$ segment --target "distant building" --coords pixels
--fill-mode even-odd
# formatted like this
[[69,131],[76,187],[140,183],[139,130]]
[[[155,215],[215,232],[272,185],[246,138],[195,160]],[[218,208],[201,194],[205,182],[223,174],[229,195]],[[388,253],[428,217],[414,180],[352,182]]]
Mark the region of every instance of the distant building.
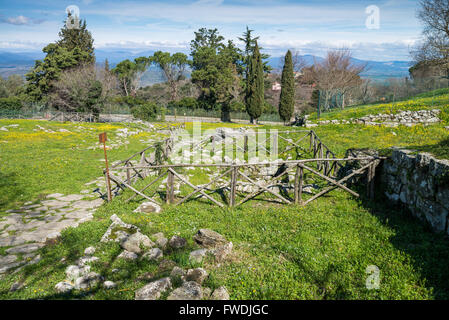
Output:
[[281,91],[281,84],[277,82],[275,82],[272,86],[272,91]]

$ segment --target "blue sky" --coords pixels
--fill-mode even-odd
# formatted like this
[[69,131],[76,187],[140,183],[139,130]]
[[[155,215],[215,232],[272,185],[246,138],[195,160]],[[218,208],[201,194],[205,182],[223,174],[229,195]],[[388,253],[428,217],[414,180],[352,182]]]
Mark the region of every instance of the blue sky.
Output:
[[[260,43],[267,53],[280,57],[288,49],[298,50],[302,54],[313,54],[323,56],[328,49],[349,47],[356,58],[381,61],[394,60],[409,60],[409,47],[419,39],[422,27],[416,17],[418,1],[404,0],[385,0],[381,1],[349,0],[302,1],[284,0],[277,1],[265,0],[251,0],[245,1],[227,0],[137,1],[73,0],[68,1],[28,0],[0,1],[0,50],[20,51],[41,49],[45,44],[57,40],[59,30],[62,26],[66,8],[70,5],[76,5],[80,11],[80,17],[87,20],[88,28],[92,33],[95,40],[95,46],[100,49],[152,50],[157,49],[169,51],[188,51],[190,41],[193,37],[193,32],[202,27],[217,28],[224,37],[236,41],[248,25],[260,38]],[[379,29],[370,29],[365,25],[368,15],[365,11],[370,4],[378,7],[380,20]]]

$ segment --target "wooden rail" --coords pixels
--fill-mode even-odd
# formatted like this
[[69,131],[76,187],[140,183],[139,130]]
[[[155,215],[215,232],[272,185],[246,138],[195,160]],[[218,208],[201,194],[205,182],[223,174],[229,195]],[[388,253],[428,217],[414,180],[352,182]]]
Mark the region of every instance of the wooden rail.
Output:
[[[199,163],[168,164],[167,160],[174,147],[174,136],[171,129],[172,134],[169,138],[148,147],[113,165],[110,169],[111,180],[116,184],[115,191],[130,189],[134,193],[127,201],[135,200],[139,196],[158,205],[164,204],[177,205],[199,198],[203,198],[220,207],[236,207],[263,195],[265,200],[269,199],[285,204],[292,203],[306,205],[333,190],[340,189],[356,197],[360,197],[358,193],[350,188],[349,183],[357,176],[366,175],[367,196],[374,198],[374,190],[375,170],[382,157],[360,157],[338,158],[321,140],[313,130],[278,131],[277,136],[288,144],[280,153],[285,154],[295,148],[299,157],[309,157],[304,159],[249,163],[217,163],[213,164]],[[181,173],[190,168],[214,169],[217,174],[204,184],[194,185]],[[250,132],[234,138],[243,138],[243,147],[237,146],[246,155],[254,148],[268,152],[273,151],[266,148],[266,139],[251,145],[248,142],[250,136],[259,134],[254,132]],[[305,183],[313,179],[318,180],[322,188],[310,197],[305,199],[304,193],[310,193],[310,187]],[[345,170],[341,170],[348,161],[363,161],[364,165],[358,169],[350,170],[345,176],[341,176]],[[204,147],[211,142],[214,148],[214,136],[210,136],[191,146],[196,150]],[[176,195],[175,183],[194,189],[181,197],[180,189]],[[154,191],[154,185],[165,178],[165,196],[161,195],[160,188]],[[151,177],[139,191],[133,184],[139,179],[146,180]],[[269,175],[260,173],[264,167],[271,167],[271,171],[276,173]],[[251,187],[251,191],[243,191],[238,188],[244,184]],[[294,139],[284,135],[301,134]],[[146,156],[150,149],[152,153],[149,160]],[[159,200],[155,199],[156,194],[163,198]],[[212,196],[220,193],[220,198]]]
[[[238,164],[166,164],[150,166],[136,166],[130,168],[139,169],[145,168],[151,172],[160,172],[143,189],[138,190],[119,178],[115,174],[111,174],[112,181],[136,193],[127,200],[132,201],[136,196],[140,196],[147,200],[158,204],[165,203],[173,205],[179,205],[189,200],[196,199],[196,196],[206,198],[216,205],[223,207],[227,206],[236,207],[263,194],[268,194],[280,203],[289,204],[295,203],[305,205],[337,188],[347,192],[354,196],[359,197],[358,193],[345,185],[354,177],[358,175],[367,174],[367,196],[374,198],[374,189],[375,167],[383,157],[362,157],[358,158],[329,159],[325,158],[283,161],[274,163]],[[359,169],[354,170],[338,180],[325,175],[309,164],[336,162],[341,164],[347,161],[364,161],[368,163]],[[198,168],[215,168],[223,171],[204,184],[198,185],[193,184],[179,172],[187,167]],[[308,199],[303,199],[306,171],[311,176],[320,179],[326,183],[326,187]],[[271,176],[268,180],[260,179],[263,175],[251,176],[246,171],[254,172],[257,167],[275,166],[280,167],[284,165],[285,170],[278,175]],[[155,191],[151,196],[144,193],[147,189],[166,176],[166,195],[162,202],[154,199]],[[174,184],[177,179],[182,184],[194,190],[178,199],[174,192]],[[237,184],[247,183],[255,189],[250,192],[237,191]],[[221,201],[206,192],[226,194],[227,200]],[[275,189],[293,190],[293,197],[287,192],[281,193]],[[129,170],[129,167],[124,166],[115,168],[110,171]],[[294,177],[293,184],[288,180],[288,176],[293,173]],[[228,181],[224,184],[220,182],[224,177],[228,177]],[[287,182],[282,181],[287,177]]]

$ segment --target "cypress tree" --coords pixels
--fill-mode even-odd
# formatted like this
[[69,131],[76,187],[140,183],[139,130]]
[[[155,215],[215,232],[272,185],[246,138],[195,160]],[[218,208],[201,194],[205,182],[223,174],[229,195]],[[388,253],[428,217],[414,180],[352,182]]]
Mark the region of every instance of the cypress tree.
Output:
[[106,72],[107,73],[111,72],[110,71],[109,63],[107,57],[105,60],[104,69]]
[[249,70],[249,74],[247,80],[246,104],[247,112],[249,115],[252,123],[254,124],[259,117],[261,116],[264,103],[264,80],[263,65],[262,60],[257,42],[256,43]]
[[57,42],[58,45],[66,48],[70,51],[78,48],[82,51],[88,53],[88,63],[94,63],[95,59],[93,43],[94,41],[92,37],[91,32],[87,30],[86,20],[80,20],[78,28],[67,28],[67,21],[71,21],[72,17],[69,11],[67,19],[59,33],[60,38]]
[[279,114],[282,120],[286,122],[290,120],[293,114],[294,110],[294,77],[292,59],[292,55],[289,49],[284,59],[285,60],[281,80],[281,90],[279,106]]

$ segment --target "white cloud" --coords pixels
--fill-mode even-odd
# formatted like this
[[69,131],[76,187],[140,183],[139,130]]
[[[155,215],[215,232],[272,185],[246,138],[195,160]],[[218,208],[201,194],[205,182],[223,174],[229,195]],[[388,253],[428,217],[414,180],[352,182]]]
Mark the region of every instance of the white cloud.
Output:
[[45,21],[42,19],[34,19],[26,17],[22,15],[20,15],[16,17],[0,17],[0,23],[3,23],[15,25],[24,25],[39,24]]

